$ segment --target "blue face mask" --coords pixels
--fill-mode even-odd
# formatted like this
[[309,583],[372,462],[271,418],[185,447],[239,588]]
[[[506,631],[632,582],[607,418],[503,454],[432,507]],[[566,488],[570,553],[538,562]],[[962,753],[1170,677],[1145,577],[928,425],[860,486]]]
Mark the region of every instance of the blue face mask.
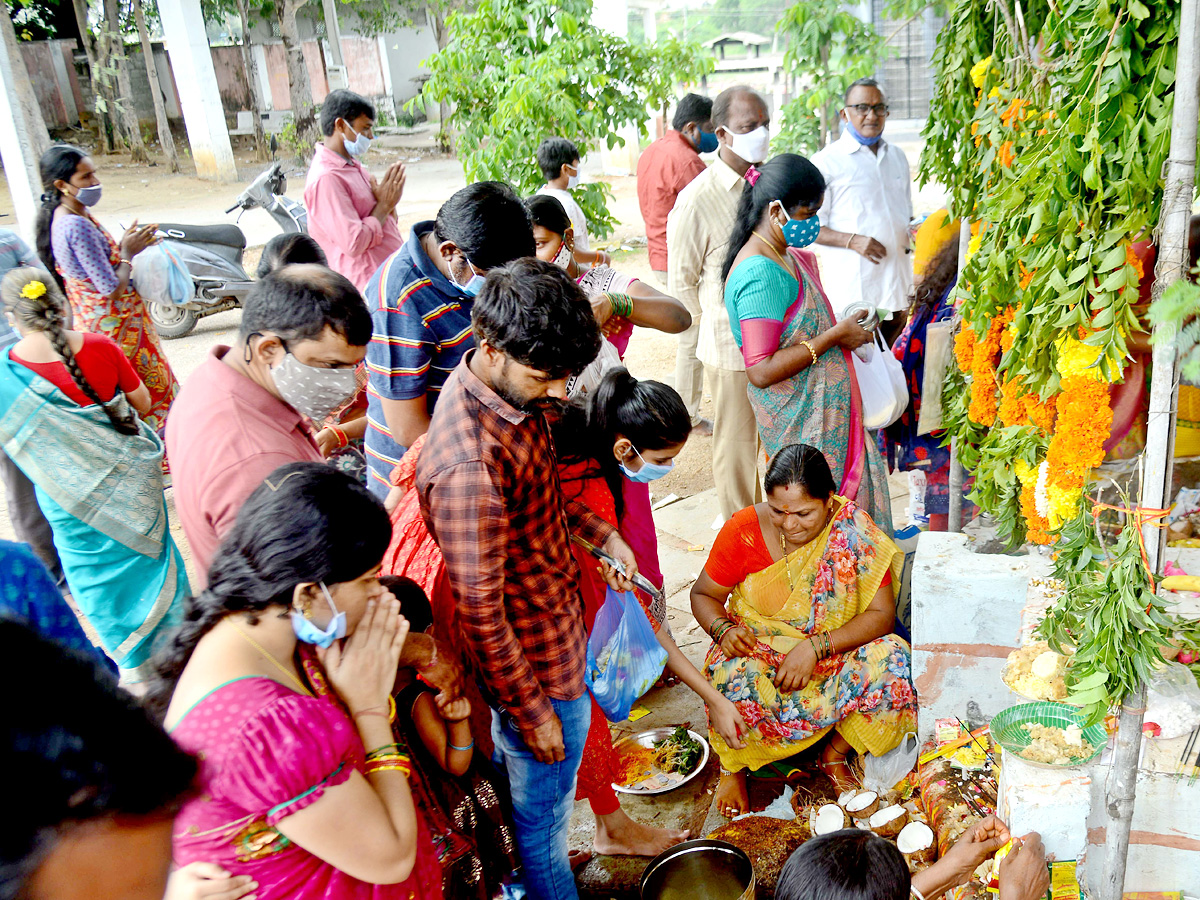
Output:
[[697,152],[702,153],[710,153],[716,151],[720,145],[715,133],[700,131],[700,139]]
[[321,630],[309,619],[299,612],[293,610],[290,614],[293,630],[298,640],[305,643],[323,647],[329,647],[335,639],[345,638],[347,630],[346,613],[338,611],[329,591],[323,582],[319,585],[334,615],[326,629]]
[[358,159],[365,155],[373,140],[364,133],[360,133],[354,132],[354,128],[350,128],[351,132],[355,133],[355,141],[347,141],[343,138],[345,151],[353,158]]
[[641,468],[636,472],[629,469],[624,462],[620,462],[620,467],[626,478],[635,483],[648,483],[665,476],[673,469],[673,461],[667,464],[651,464],[643,459],[637,449],[633,448],[635,453],[642,462]]
[[79,203],[86,207],[90,207],[94,206],[100,201],[102,194],[102,185],[97,184],[87,187],[78,189],[74,197]]
[[843,124],[846,129],[850,134],[859,144],[870,147],[876,145],[881,139],[882,135],[878,135],[873,137],[866,137],[859,133],[852,123],[847,119]]
[[450,279],[453,284],[468,297],[476,297],[482,288],[485,281],[485,277],[474,272],[471,264],[469,258],[464,256],[469,268],[472,273],[466,284],[459,284],[451,269]]
[[819,217],[815,215],[803,220],[792,219],[785,209],[783,211],[787,221],[782,228],[783,235],[788,246],[794,248],[799,249],[809,246],[816,240],[821,227]]

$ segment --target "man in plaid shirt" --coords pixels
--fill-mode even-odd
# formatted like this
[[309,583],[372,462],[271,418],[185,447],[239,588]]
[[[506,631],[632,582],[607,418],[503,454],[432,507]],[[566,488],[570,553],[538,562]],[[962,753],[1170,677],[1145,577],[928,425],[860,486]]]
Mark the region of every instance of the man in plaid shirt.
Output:
[[[522,259],[491,272],[473,307],[472,320],[476,348],[468,352],[444,385],[415,474],[422,513],[442,552],[457,604],[458,623],[486,697],[493,708],[493,739],[510,781],[517,838],[527,890],[534,900],[577,897],[567,852],[567,827],[590,716],[590,701],[585,689],[586,637],[577,568],[569,544],[571,530],[623,561],[630,576],[637,570],[632,551],[613,529],[581,504],[563,500],[546,415],[565,402],[567,378],[582,371],[598,353],[602,339],[585,295],[559,267],[533,259]],[[630,583],[606,567],[605,576],[619,590],[631,589]]]

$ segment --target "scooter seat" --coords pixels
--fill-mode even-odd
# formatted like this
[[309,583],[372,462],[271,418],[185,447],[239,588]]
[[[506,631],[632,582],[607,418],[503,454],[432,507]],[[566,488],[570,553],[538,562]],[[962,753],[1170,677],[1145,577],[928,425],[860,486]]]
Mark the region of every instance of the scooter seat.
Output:
[[218,225],[204,226],[160,223],[158,229],[167,239],[188,243],[207,243],[244,250],[246,246],[246,237],[237,225]]

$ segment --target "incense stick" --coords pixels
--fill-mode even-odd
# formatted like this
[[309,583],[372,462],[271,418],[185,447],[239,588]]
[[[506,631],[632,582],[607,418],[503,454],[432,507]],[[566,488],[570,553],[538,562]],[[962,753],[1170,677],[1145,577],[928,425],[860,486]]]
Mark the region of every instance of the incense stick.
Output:
[[1192,730],[1179,761],[1177,765],[1177,774],[1182,774],[1184,766],[1193,749],[1200,734],[1200,725],[1196,725]]

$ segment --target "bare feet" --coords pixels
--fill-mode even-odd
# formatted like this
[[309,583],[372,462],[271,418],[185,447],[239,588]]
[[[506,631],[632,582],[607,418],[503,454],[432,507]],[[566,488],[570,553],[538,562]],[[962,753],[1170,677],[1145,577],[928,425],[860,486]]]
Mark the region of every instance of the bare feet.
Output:
[[723,773],[720,778],[716,793],[716,801],[718,812],[727,818],[731,819],[750,811],[745,772]]
[[688,839],[690,832],[649,827],[633,820],[619,807],[615,813],[598,818],[594,847],[596,854],[607,855],[655,856],[668,848]]
[[592,852],[584,850],[570,850],[568,855],[570,864],[572,871],[576,871],[589,863],[593,857]]
[[693,436],[711,437],[713,434],[713,424],[711,420],[702,418],[696,424],[692,426],[690,433]]
[[846,791],[857,787],[852,770],[847,762],[846,752],[837,747],[831,740],[822,750],[819,766],[832,783],[836,791],[840,794]]

